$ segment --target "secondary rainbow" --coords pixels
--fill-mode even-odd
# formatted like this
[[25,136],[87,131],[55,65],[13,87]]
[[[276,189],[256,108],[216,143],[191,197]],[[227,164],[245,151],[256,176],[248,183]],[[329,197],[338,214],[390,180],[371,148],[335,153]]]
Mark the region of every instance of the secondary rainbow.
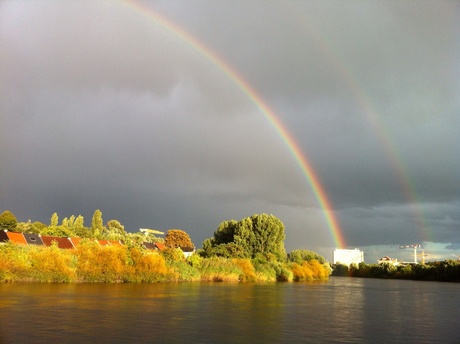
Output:
[[150,8],[137,2],[126,0],[121,0],[117,2],[126,8],[148,19],[153,21],[173,34],[183,42],[203,56],[217,68],[239,88],[259,109],[284,142],[301,169],[309,184],[321,209],[323,210],[326,222],[333,240],[336,247],[341,248],[346,246],[343,234],[325,190],[321,184],[306,156],[302,152],[295,140],[277,116],[250,85],[234,70],[221,58],[214,52],[178,26],[160,15]]
[[347,84],[347,89],[353,94],[353,98],[361,109],[364,118],[380,143],[385,157],[390,164],[397,178],[408,205],[409,210],[416,225],[419,230],[421,241],[435,241],[426,221],[422,211],[415,187],[410,177],[406,166],[396,146],[388,129],[384,123],[371,98],[365,91],[353,74],[351,68],[347,67],[339,57],[338,53],[331,44],[329,44],[307,20],[299,15],[300,12],[286,6],[290,11],[291,18],[295,20],[299,26],[303,28],[302,32],[306,34],[315,42],[316,46],[323,54],[324,58],[328,59],[329,65],[333,66],[341,77]]

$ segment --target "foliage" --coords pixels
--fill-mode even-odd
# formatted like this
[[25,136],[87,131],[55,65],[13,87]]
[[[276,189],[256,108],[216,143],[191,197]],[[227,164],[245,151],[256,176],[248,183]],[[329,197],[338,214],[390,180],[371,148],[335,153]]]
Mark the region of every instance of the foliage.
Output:
[[301,265],[297,263],[292,263],[292,269],[294,281],[304,281],[323,280],[327,280],[329,275],[329,271],[317,260],[311,260],[309,261],[304,261]]
[[241,267],[236,264],[231,260],[219,257],[211,257],[203,260],[200,268],[201,278],[202,281],[215,282],[238,282],[242,273]]
[[91,236],[94,238],[99,238],[103,231],[103,224],[102,213],[98,208],[94,213],[92,218],[91,229],[90,227],[91,232]]
[[12,231],[12,232],[16,231],[17,224],[17,220],[13,213],[9,210],[5,210],[1,215],[0,213],[0,230],[5,230]]
[[433,262],[429,262],[425,264],[407,264],[395,266],[388,264],[373,264],[369,265],[361,262],[358,266],[354,265],[349,267],[345,265],[338,264],[332,267],[332,276],[339,276],[361,277],[372,278],[390,278],[403,279],[426,280],[437,281],[460,282],[460,261],[452,260],[445,260],[447,261]]
[[[203,252],[204,256],[227,256],[227,251],[235,251],[240,257],[246,257],[255,258],[257,254],[272,254],[279,260],[284,260],[286,256],[284,245],[285,234],[284,231],[284,225],[279,219],[272,215],[262,214],[257,214],[243,219],[238,222],[234,220],[222,222],[214,233],[214,237],[206,240],[203,244]],[[229,244],[233,244],[236,246],[225,246]]]
[[120,246],[106,246],[100,247],[98,242],[88,241],[80,244],[76,250],[77,264],[77,274],[82,281],[89,282],[123,282],[127,271],[128,261],[128,256],[126,247]]
[[181,249],[179,248],[166,248],[165,250],[161,251],[162,256],[169,262],[175,262],[184,261],[185,259],[184,255]]
[[40,282],[72,282],[76,281],[76,273],[72,263],[73,259],[71,252],[67,250],[62,250],[57,247],[57,245],[52,245],[51,247],[31,246],[29,254],[29,259],[31,264],[30,277],[34,280]]
[[239,277],[239,281],[244,282],[254,282],[257,280],[257,276],[253,265],[249,259],[234,258],[233,260],[232,258],[232,263],[236,265],[241,269],[241,273]]
[[58,224],[59,218],[57,214],[58,213],[53,213],[50,219],[50,226],[57,226]]
[[185,231],[177,229],[169,229],[165,237],[165,246],[169,248],[189,248],[193,249],[194,248],[194,244],[192,242],[190,237]]
[[129,249],[130,259],[128,270],[130,272],[127,278],[127,281],[132,282],[145,282],[150,283],[164,281],[170,273],[170,269],[167,265],[163,256],[157,253],[148,252],[137,247],[135,247],[130,250]]
[[17,245],[11,243],[7,243],[0,246],[0,282],[14,282],[19,281],[25,277],[30,269],[30,262],[28,258],[27,250],[27,246]]
[[[200,253],[204,257],[212,257],[214,256],[228,258],[249,258],[249,255],[243,247],[232,242],[228,243],[223,243],[216,246],[206,245]],[[207,243],[209,242],[204,241]]]
[[297,250],[293,250],[292,252],[288,253],[287,257],[288,261],[299,264],[300,266],[305,261],[317,260],[318,261],[322,264],[326,263],[326,259],[322,256],[312,251],[299,249]]

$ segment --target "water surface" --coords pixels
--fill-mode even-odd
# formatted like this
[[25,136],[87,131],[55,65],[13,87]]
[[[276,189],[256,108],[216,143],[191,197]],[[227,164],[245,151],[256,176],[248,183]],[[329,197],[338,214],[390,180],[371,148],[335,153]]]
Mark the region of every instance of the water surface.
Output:
[[367,279],[334,277],[327,282],[309,283],[276,283],[254,284],[250,283],[112,284],[0,284],[0,343],[220,343],[460,343],[460,285],[452,283]]

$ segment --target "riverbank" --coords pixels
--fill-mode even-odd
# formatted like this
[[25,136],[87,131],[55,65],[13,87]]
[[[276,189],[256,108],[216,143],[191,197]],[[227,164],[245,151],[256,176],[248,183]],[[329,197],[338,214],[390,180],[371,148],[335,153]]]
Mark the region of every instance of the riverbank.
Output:
[[204,281],[223,282],[302,281],[327,280],[331,272],[328,264],[321,264],[317,260],[305,261],[301,264],[266,260],[262,258],[252,259],[212,257],[204,258],[196,254],[186,258],[180,249],[169,249],[159,252],[153,252],[138,246],[101,246],[92,241],[79,243],[78,249],[59,249],[56,245],[48,247],[33,245],[20,245],[9,243],[0,246],[0,282],[6,283],[21,282],[68,283],[142,283]]
[[369,264],[361,263],[358,265],[353,264],[350,266],[338,264],[332,267],[332,276],[344,276],[370,278],[397,279],[452,282],[460,282],[460,261],[456,260],[448,260],[444,261],[428,262],[424,264],[417,264],[395,265],[389,263],[375,264]]

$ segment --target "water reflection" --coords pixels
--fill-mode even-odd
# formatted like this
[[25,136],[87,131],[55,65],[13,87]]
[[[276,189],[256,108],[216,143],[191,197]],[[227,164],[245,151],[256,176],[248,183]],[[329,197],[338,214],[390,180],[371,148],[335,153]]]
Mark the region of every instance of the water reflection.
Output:
[[[182,343],[186,342],[201,343],[274,343],[303,342],[307,343],[408,342],[428,343],[433,342],[454,343],[460,334],[456,324],[460,311],[458,284],[360,279],[354,278],[332,278],[328,282],[310,283],[227,284],[223,283],[145,284],[0,284],[0,343],[44,343],[55,342],[78,343],[98,342],[125,343]],[[407,333],[412,334],[408,340]]]

